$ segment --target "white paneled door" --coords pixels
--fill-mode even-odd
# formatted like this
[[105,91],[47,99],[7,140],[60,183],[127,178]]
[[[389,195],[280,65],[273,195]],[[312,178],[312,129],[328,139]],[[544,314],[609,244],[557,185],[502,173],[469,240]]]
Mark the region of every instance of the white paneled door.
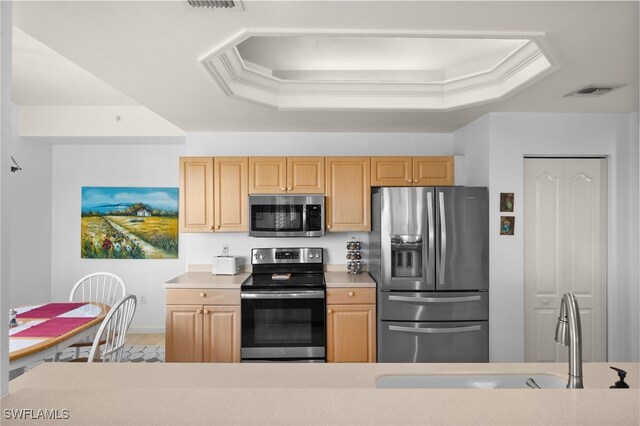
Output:
[[606,361],[607,334],[606,315],[606,159],[586,159],[526,158],[525,163],[524,192],[525,272],[525,362],[563,362],[567,360],[567,349],[555,343],[554,336],[561,298],[565,292],[572,292],[576,295],[581,316],[583,357],[584,362]]

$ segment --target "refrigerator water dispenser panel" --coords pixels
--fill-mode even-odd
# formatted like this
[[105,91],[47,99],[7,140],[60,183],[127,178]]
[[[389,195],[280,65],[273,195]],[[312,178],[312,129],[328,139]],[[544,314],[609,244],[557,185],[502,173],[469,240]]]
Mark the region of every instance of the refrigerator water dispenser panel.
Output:
[[412,277],[410,278],[422,277],[423,240],[422,235],[391,235],[391,278],[397,278]]

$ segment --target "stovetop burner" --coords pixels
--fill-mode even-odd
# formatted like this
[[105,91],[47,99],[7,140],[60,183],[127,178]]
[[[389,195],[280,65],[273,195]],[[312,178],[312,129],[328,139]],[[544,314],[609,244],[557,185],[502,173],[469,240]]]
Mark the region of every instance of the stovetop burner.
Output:
[[325,289],[325,282],[323,268],[323,248],[259,248],[252,250],[252,263],[253,273],[241,286],[241,290],[271,290],[294,289]]
[[[324,274],[313,273],[303,274],[305,273],[277,274],[269,274],[253,273],[241,286],[241,290],[282,289],[321,289],[325,288],[325,283]],[[288,278],[280,278],[280,276],[286,277],[288,274]]]

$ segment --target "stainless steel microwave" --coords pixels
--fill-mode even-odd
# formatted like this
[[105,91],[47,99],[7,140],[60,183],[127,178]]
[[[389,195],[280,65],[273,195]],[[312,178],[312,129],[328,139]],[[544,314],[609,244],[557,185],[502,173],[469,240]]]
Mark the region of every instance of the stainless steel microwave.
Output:
[[324,195],[249,195],[249,235],[256,237],[319,237],[324,235],[324,225],[325,221],[324,210]]

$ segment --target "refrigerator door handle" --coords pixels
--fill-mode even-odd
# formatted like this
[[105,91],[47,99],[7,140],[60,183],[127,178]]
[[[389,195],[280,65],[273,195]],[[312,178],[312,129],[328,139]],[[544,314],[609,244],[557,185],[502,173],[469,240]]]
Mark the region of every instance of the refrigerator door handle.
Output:
[[435,248],[435,236],[434,211],[432,194],[429,190],[427,193],[427,211],[428,233],[428,241],[427,258],[425,264],[426,272],[427,270],[426,277],[427,277],[426,281],[427,285],[433,285],[433,272],[429,273],[429,271],[433,271],[434,260]]
[[477,295],[475,296],[449,297],[422,297],[400,296],[389,296],[389,300],[394,301],[416,303],[451,303],[460,302],[481,301],[481,295]]
[[446,216],[444,200],[444,192],[439,192],[439,206],[441,239],[440,248],[438,279],[437,283],[439,287],[445,285],[445,271],[447,243],[446,220]]
[[392,325],[388,327],[390,331],[405,332],[411,333],[426,334],[442,334],[459,333],[477,331],[481,331],[481,326],[479,325],[461,327],[445,328],[420,328],[397,326]]

